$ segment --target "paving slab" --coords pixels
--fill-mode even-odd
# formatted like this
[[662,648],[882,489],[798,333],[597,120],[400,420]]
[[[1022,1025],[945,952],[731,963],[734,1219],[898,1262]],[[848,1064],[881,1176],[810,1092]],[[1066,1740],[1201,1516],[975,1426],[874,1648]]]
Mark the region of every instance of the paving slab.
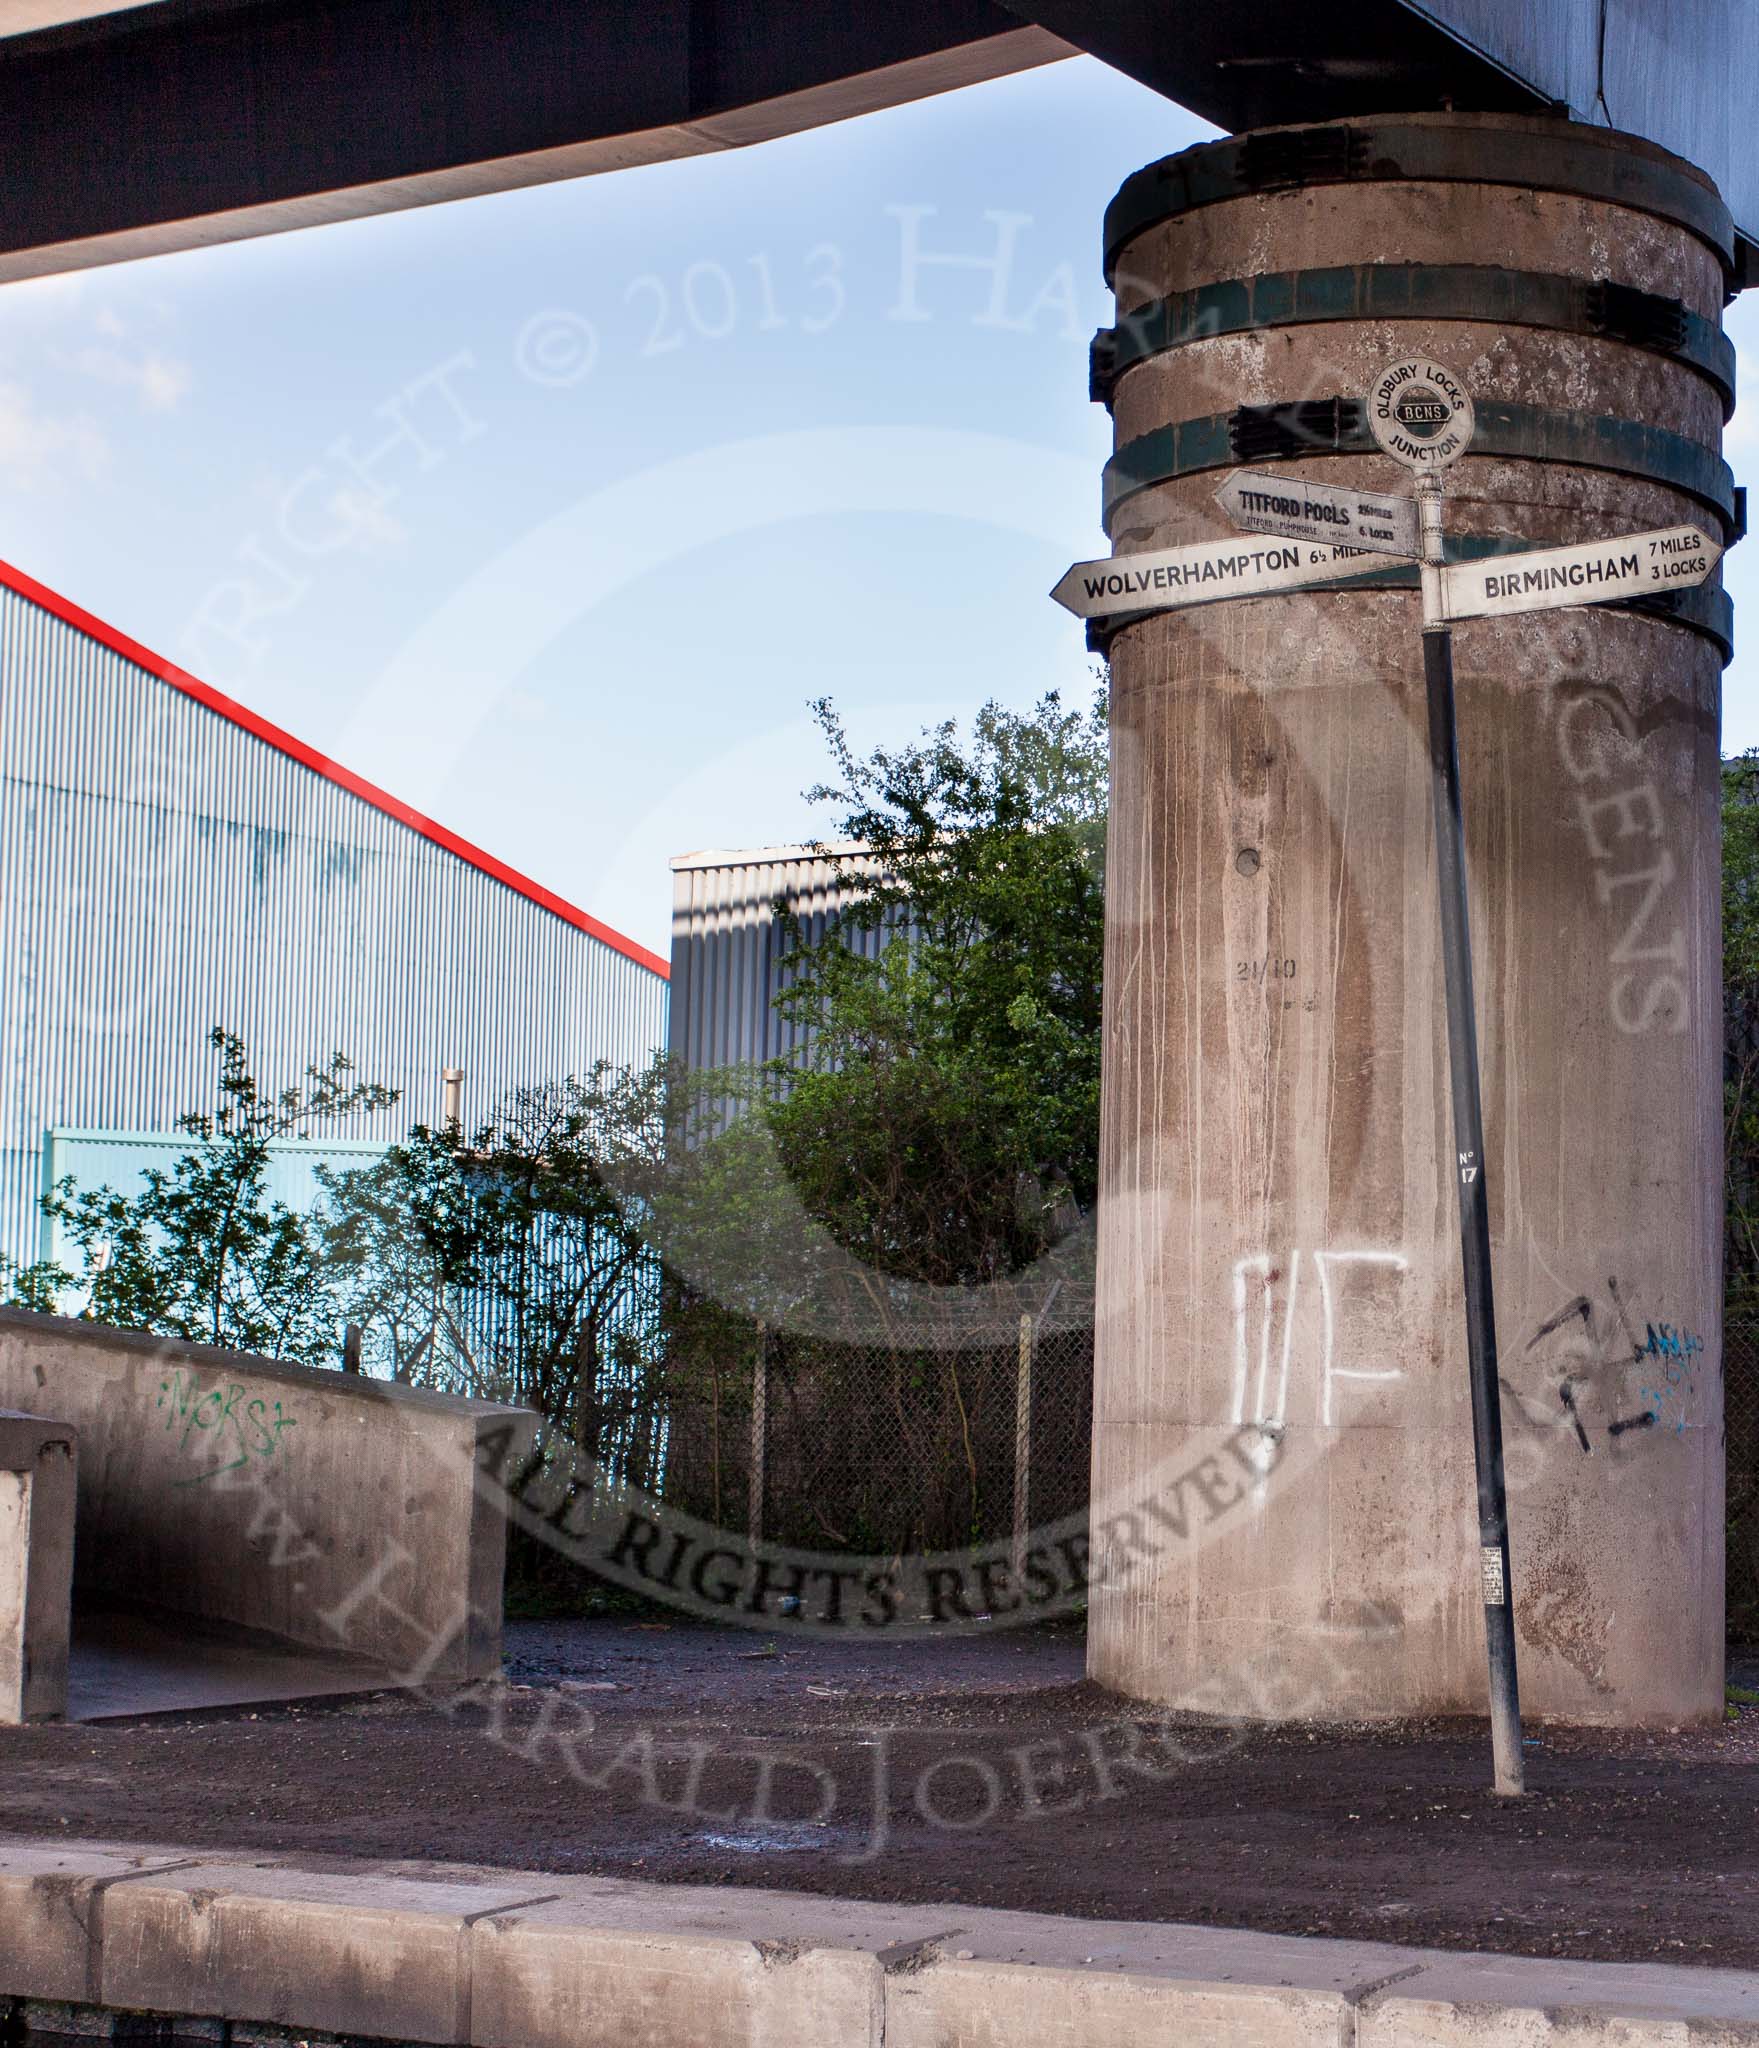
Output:
[[539,1907],[529,1914],[490,1918],[472,1929],[472,2041],[480,2048],[744,2048],[751,2042],[826,2044],[826,2048],[879,2048],[883,2035],[883,1972],[871,1952],[845,1947],[799,1947],[777,1936],[712,1936],[593,1926]]
[[1490,1956],[1191,1927],[1088,1920],[951,1905],[886,1905],[814,1894],[635,1882],[425,1862],[199,1855],[170,1846],[28,1841],[0,1838],[0,1995],[467,2048],[886,2048],[1162,2048],[1169,2042],[1227,2048],[1759,2048],[1759,1975],[1693,1967]]
[[174,1852],[158,1854],[148,1850],[10,1840],[0,1850],[0,1996],[74,2003],[96,1999],[101,1942],[94,1905],[111,1887],[179,1861]]
[[1433,1954],[1417,1971],[1368,2001],[1359,2017],[1355,2048],[1452,2048],[1469,2042],[1487,2048],[1578,2048],[1603,2043],[1612,2048],[1708,2048],[1713,2044],[1759,2041],[1759,1974],[1661,1965],[1554,1962],[1471,1954]]
[[310,1869],[283,1862],[197,1860],[117,1889],[104,1899],[97,2001],[119,2008],[210,2015],[389,2040],[444,2043],[469,2041],[468,1930],[475,1916],[512,1909],[546,1890],[513,1874],[406,1879],[377,1870]]

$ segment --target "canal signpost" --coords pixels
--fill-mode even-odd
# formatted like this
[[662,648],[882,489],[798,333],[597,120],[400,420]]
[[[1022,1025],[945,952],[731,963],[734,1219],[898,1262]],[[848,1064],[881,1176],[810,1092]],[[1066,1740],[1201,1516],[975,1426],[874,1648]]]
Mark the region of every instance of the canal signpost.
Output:
[[[1494,1790],[1501,1796],[1524,1793],[1524,1758],[1520,1716],[1489,1223],[1450,627],[1446,620],[1441,468],[1463,453],[1474,426],[1469,399],[1457,385],[1451,399],[1424,373],[1433,367],[1419,359],[1389,366],[1377,380],[1369,401],[1370,430],[1385,451],[1418,472],[1423,649],[1452,1109],[1478,1517],[1480,1584],[1486,1642]],[[1424,434],[1459,443],[1450,454],[1424,465]],[[1423,405],[1422,421],[1399,417],[1400,390],[1406,412]],[[1431,392],[1457,408],[1442,420]]]
[[1227,599],[1314,588],[1373,571],[1375,555],[1395,555],[1418,563],[1454,1134],[1453,1162],[1460,1227],[1479,1521],[1479,1581],[1485,1617],[1495,1790],[1520,1795],[1524,1785],[1491,1258],[1450,625],[1456,620],[1652,597],[1700,585],[1713,571],[1722,549],[1691,525],[1448,564],[1444,553],[1443,474],[1470,447],[1475,421],[1471,398],[1453,372],[1425,358],[1403,358],[1378,373],[1365,400],[1368,425],[1376,444],[1415,477],[1415,494],[1380,493],[1273,473],[1235,471],[1215,495],[1238,527],[1273,539],[1264,547],[1214,541],[1074,565],[1055,586],[1052,597],[1083,618],[1116,618]]

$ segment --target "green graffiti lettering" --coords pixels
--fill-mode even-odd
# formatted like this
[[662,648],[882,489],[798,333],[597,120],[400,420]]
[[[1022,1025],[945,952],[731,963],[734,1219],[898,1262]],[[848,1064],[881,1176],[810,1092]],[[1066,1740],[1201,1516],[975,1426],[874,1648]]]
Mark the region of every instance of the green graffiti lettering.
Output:
[[256,1459],[272,1460],[284,1432],[297,1426],[297,1418],[284,1413],[281,1402],[259,1397],[246,1398],[248,1389],[239,1381],[201,1391],[193,1374],[176,1367],[159,1386],[156,1408],[167,1411],[164,1426],[167,1433],[182,1425],[179,1451],[188,1453],[198,1439],[207,1439],[216,1461],[205,1470],[172,1483],[177,1486],[205,1484]]

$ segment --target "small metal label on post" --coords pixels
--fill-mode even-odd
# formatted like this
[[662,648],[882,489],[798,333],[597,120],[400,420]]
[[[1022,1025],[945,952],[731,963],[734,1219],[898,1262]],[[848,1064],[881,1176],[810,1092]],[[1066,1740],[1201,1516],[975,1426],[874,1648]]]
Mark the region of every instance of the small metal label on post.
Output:
[[1414,558],[1420,552],[1416,501],[1406,494],[1374,492],[1273,473],[1240,470],[1232,473],[1215,493],[1217,503],[1234,524],[1248,531],[1356,547],[1374,552]]
[[1498,1547],[1486,1545],[1481,1550],[1483,1605],[1500,1607],[1506,1605],[1506,1586],[1502,1551]]
[[1453,373],[1427,358],[1405,358],[1388,365],[1375,379],[1367,399],[1369,431],[1380,448],[1410,470],[1421,473],[1438,471],[1461,457],[1473,437],[1475,418],[1472,400]]

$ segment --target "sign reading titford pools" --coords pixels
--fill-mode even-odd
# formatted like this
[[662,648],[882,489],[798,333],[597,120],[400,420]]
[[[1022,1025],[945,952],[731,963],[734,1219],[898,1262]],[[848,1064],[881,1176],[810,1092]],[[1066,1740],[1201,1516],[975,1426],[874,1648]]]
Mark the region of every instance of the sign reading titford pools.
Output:
[[1408,358],[1389,364],[1375,379],[1367,399],[1368,426],[1380,449],[1414,472],[1436,471],[1459,459],[1472,439],[1475,423],[1472,401],[1457,378],[1442,366],[1424,358]]
[[1417,505],[1412,496],[1396,493],[1381,494],[1273,473],[1243,470],[1232,473],[1215,494],[1220,509],[1242,530],[1337,544],[1413,558],[1419,553]]

